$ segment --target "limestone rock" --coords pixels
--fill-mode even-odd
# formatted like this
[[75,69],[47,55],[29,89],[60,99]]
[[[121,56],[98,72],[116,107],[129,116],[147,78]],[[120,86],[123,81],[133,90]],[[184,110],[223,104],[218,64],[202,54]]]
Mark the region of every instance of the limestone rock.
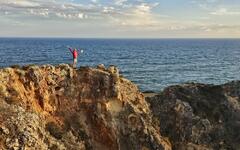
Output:
[[119,71],[114,65],[105,70],[103,66],[96,68],[82,67],[79,69],[74,69],[65,63],[57,66],[46,65],[40,66],[36,66],[32,65],[28,66],[0,69],[0,149],[5,149],[28,150],[32,149],[41,150],[82,150],[86,149],[107,150],[127,150],[132,149],[137,150],[141,149],[162,150],[170,150],[171,146],[170,142],[160,134],[158,127],[153,125],[151,111],[143,95],[132,82],[119,76]]
[[159,119],[159,125],[161,133],[165,136],[170,138],[170,140],[173,145],[173,149],[179,150],[194,149],[199,149],[216,150],[223,149],[236,150],[240,149],[240,84],[240,80],[222,85],[209,85],[192,83],[168,87],[162,92],[156,96],[146,99],[150,104],[155,118]]
[[106,69],[104,65],[105,64],[99,64],[98,66],[97,64],[97,69],[105,71]]

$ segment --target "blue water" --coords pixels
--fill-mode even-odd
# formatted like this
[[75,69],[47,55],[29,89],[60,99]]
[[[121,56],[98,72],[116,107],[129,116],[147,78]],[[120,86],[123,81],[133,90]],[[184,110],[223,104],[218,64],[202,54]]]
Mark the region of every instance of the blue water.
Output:
[[240,39],[150,39],[146,40],[140,39],[48,39],[0,38],[0,66],[4,67],[16,64],[24,65],[27,64],[48,64],[71,63],[72,57],[66,46],[70,46],[85,49],[84,53],[79,57],[79,65],[87,66],[95,66],[102,63],[107,66],[112,64],[118,66],[124,76],[139,85],[141,90],[151,90],[158,91],[170,85],[193,81],[198,82],[219,84],[234,80],[240,80]]

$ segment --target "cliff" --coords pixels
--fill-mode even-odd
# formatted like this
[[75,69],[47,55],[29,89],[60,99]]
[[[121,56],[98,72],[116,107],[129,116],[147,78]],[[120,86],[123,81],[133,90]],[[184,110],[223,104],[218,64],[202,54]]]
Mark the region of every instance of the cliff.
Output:
[[158,126],[154,125],[149,105],[142,94],[135,85],[128,80],[120,76],[116,67],[112,66],[107,69],[101,65],[96,68],[83,67],[77,70],[73,69],[68,65],[63,64],[58,66],[45,65],[41,66],[32,66],[5,68],[0,70],[0,149],[27,150],[66,150],[82,150],[86,149],[103,150],[128,150],[132,149],[139,150],[157,149],[162,150],[171,150],[170,142],[160,134]]
[[240,150],[240,81],[231,82],[223,85],[214,85],[191,83],[167,87],[164,91],[157,94],[147,94],[151,96],[145,98],[144,96],[132,82],[122,77],[116,67],[112,66],[105,68],[102,64],[96,68],[82,67],[76,70],[66,64],[62,64],[57,66],[46,65],[40,66],[33,66],[15,67],[0,69],[0,150],[85,150],[169,150],[173,149],[178,150]]
[[240,150],[240,80],[222,85],[211,85],[192,83],[168,87],[162,92],[156,96],[147,99],[150,104],[155,119],[159,121],[160,132],[165,136],[169,137],[170,140],[173,145],[173,149],[180,150],[186,150],[190,149],[199,150]]

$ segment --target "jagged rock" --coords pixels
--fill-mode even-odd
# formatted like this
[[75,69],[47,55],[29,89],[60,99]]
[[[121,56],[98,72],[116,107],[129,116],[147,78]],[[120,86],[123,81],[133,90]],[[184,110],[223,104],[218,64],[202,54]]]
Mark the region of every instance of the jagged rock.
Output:
[[119,71],[116,67],[111,66],[107,69],[101,69],[85,67],[78,69],[74,69],[65,63],[58,66],[45,65],[39,66],[29,65],[31,66],[9,68],[0,70],[0,149],[17,149],[26,150],[30,149],[43,150],[66,150],[70,149],[75,150],[93,149],[102,150],[127,150],[132,149],[171,150],[171,145],[167,139],[161,136],[158,127],[153,125],[151,112],[148,105],[145,100],[144,96],[132,82],[119,76]]
[[240,81],[236,81],[227,84],[215,86],[216,85],[208,85],[192,83],[168,87],[162,92],[156,96],[147,98],[147,101],[151,104],[151,108],[155,117],[159,120],[159,125],[161,133],[165,136],[170,138],[170,140],[173,145],[173,149],[180,150],[195,149],[200,150],[204,149],[211,150],[227,149],[232,150],[236,150],[240,149],[240,85]]
[[104,65],[105,64],[99,64],[98,66],[97,64],[97,69],[105,71],[106,69]]

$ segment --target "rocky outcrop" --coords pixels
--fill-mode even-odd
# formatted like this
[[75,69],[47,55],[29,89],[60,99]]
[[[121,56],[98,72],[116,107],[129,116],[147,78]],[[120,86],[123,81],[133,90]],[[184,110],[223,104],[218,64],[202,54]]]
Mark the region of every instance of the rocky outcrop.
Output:
[[57,66],[46,65],[40,66],[31,66],[7,68],[0,70],[0,149],[25,150],[35,149],[36,150],[82,150],[87,149],[108,150],[146,150],[150,149],[171,150],[171,145],[167,139],[161,136],[158,126],[155,126],[149,106],[143,95],[134,84],[119,75],[117,67],[112,66],[105,68],[102,64],[96,68],[82,67],[76,70],[65,64]]
[[158,122],[162,135],[169,137],[174,149],[179,150],[240,150],[240,81],[232,82],[222,85],[209,85],[192,83],[168,87],[162,92],[156,96],[147,98],[147,100],[151,105],[155,120]]
[[46,65],[40,66],[28,66],[20,67],[16,66],[4,69],[0,69],[0,150],[86,150],[169,150],[173,149],[178,150],[236,150],[240,149],[240,81],[231,82],[223,85],[211,85],[191,83],[173,86],[167,88],[159,94],[151,93],[147,93],[146,96],[150,96],[145,100],[144,96],[133,83],[119,75],[119,71],[114,65],[106,69],[104,65],[100,65],[96,68],[82,67],[78,69],[74,69],[65,63],[57,66]]

